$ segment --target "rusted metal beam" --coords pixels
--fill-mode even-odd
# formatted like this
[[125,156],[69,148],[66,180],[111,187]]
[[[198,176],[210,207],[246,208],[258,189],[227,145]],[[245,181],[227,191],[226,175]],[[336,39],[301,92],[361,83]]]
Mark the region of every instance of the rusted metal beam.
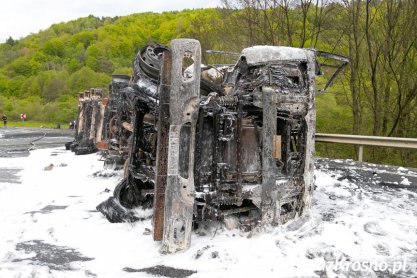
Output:
[[164,216],[165,200],[165,193],[167,182],[168,151],[170,118],[170,108],[169,110],[171,83],[172,57],[170,52],[167,49],[163,54],[162,72],[159,90],[159,102],[160,106],[158,126],[157,149],[156,172],[153,213],[153,220],[154,230],[153,237],[155,241],[161,241],[163,238]]

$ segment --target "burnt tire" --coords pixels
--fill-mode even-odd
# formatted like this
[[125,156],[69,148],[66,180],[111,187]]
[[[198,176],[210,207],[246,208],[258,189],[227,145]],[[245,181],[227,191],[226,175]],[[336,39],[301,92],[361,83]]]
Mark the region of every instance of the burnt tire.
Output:
[[137,54],[133,63],[135,79],[140,79],[144,75],[154,81],[159,81],[160,70],[162,62],[162,53],[169,48],[164,45],[156,44],[154,45],[148,45],[142,48]]

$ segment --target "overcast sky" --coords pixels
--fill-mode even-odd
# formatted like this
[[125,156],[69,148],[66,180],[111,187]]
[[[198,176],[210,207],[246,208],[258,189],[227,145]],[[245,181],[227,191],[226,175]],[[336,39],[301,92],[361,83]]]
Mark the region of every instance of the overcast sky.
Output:
[[67,21],[87,16],[91,14],[98,17],[105,16],[120,16],[135,13],[151,11],[157,12],[198,8],[216,7],[220,5],[220,0],[117,0],[7,0],[1,2],[0,27],[0,42],[3,42],[10,36],[15,39],[46,29],[53,24]]

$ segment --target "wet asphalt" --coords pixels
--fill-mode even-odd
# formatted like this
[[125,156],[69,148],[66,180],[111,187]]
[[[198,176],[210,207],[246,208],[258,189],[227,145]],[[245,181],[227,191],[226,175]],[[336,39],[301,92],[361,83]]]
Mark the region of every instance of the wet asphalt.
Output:
[[382,188],[399,189],[403,188],[417,192],[417,169],[396,166],[375,164],[350,160],[343,160],[323,158],[316,158],[315,165],[317,170],[320,170],[326,172],[330,172],[338,174],[337,180],[343,180],[345,179],[360,186],[365,186],[375,188]]
[[[31,150],[43,148],[57,147],[64,146],[65,143],[74,140],[74,130],[64,129],[34,128],[6,127],[8,128],[0,127],[0,158],[5,158],[24,157],[28,156]],[[22,169],[18,168],[10,168],[0,167],[0,183],[20,183],[19,178],[19,174]]]

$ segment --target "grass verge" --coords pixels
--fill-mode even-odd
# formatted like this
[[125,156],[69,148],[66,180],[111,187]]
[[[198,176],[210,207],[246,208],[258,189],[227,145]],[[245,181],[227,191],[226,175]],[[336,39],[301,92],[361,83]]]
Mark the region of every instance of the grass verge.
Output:
[[[48,123],[33,121],[25,121],[22,125],[22,122],[20,121],[8,121],[7,124],[8,127],[17,127],[36,128],[42,128],[40,127],[49,128],[57,128],[58,123]],[[60,124],[60,128],[63,129],[67,129],[69,128],[68,124]],[[1,126],[3,126],[3,124],[4,123],[0,122]]]

